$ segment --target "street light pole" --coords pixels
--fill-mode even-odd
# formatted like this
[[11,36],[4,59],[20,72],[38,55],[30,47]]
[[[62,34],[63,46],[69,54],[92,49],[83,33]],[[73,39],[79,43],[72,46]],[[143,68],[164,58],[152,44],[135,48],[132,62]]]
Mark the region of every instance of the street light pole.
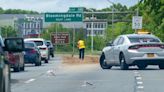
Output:
[[93,21],[94,17],[93,12],[92,10],[92,14],[91,21],[92,19],[91,26],[91,52],[93,55]]
[[[136,15],[138,18],[139,14],[139,5],[138,7],[137,5],[137,10]],[[135,29],[135,33],[137,33],[137,29]],[[138,0],[137,4],[138,2],[138,6],[139,4],[139,0]]]
[[114,23],[114,3],[109,0],[106,0],[113,5],[112,10],[112,30],[111,34],[113,34],[111,36],[113,41],[114,29],[113,25]]
[[112,7],[112,40],[113,42],[113,38],[114,32],[113,34],[114,30],[113,26],[114,20],[114,7]]

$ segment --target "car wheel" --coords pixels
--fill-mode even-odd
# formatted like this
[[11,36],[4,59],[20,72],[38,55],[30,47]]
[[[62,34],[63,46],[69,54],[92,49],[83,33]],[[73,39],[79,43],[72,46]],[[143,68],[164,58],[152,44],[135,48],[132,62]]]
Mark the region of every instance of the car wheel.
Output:
[[138,69],[142,70],[146,69],[147,65],[145,64],[139,64],[137,65]]
[[35,67],[36,66],[40,66],[40,62],[38,57],[36,57]]
[[164,69],[164,64],[160,64],[159,67],[160,69]]
[[121,70],[128,70],[129,67],[126,63],[125,58],[123,54],[120,54],[120,66]]
[[54,54],[51,54],[52,57],[54,57]]
[[45,59],[45,63],[48,63],[48,59]]
[[19,64],[13,68],[14,70],[14,72],[19,72],[20,70],[20,68]]
[[113,66],[107,65],[107,63],[105,61],[105,55],[103,53],[100,58],[100,65],[102,69],[109,69]]
[[40,63],[40,67],[42,65],[42,61],[40,60],[39,59]]

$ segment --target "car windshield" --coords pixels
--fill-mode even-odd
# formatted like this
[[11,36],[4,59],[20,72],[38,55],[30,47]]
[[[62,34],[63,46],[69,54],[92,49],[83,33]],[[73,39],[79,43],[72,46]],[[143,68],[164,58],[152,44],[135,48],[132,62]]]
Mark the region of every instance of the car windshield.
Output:
[[37,46],[42,46],[43,45],[43,41],[34,41]]
[[160,42],[157,38],[149,37],[128,37],[131,43],[137,43],[150,42]]

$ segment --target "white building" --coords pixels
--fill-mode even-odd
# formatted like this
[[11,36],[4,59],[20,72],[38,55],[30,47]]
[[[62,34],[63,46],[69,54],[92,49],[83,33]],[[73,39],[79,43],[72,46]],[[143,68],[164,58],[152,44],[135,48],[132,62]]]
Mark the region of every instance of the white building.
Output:
[[86,35],[89,36],[91,36],[92,34],[92,22],[93,22],[93,36],[104,36],[105,32],[106,27],[107,29],[108,22],[105,20],[95,19],[92,21],[87,19],[88,20],[84,20],[84,27],[83,27],[86,31]]
[[43,18],[41,17],[26,17],[24,18],[20,18],[15,20],[15,28],[17,28],[21,35],[19,36],[26,37],[38,37],[42,31],[43,29]]

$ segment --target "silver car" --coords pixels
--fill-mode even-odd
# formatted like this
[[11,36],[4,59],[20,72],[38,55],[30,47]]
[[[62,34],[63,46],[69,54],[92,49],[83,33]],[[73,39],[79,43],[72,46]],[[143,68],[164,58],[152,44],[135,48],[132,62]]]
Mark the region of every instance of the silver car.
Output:
[[158,65],[160,69],[164,69],[164,45],[160,40],[160,39],[153,35],[149,34],[129,34],[127,35],[122,35],[117,37],[112,43],[108,43],[108,46],[104,47],[102,51],[102,53],[100,59],[100,66],[104,69],[109,69],[113,66],[120,66],[121,69],[124,70],[128,69],[130,65],[131,66],[137,65],[139,69],[144,69],[149,65]]

